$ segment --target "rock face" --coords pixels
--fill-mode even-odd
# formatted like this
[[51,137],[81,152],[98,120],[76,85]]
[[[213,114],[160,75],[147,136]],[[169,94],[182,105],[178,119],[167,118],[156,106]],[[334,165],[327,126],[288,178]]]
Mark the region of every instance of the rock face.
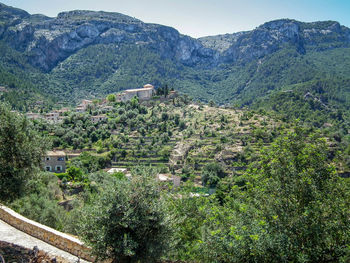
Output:
[[221,63],[247,62],[252,60],[261,58],[279,49],[284,45],[288,44],[296,48],[300,53],[304,53],[308,46],[314,46],[325,42],[336,41],[338,45],[349,46],[350,40],[350,30],[336,22],[329,21],[325,22],[303,23],[293,20],[278,20],[266,23],[251,31],[195,39],[181,34],[173,28],[161,25],[144,23],[137,19],[122,14],[116,13],[85,11],[73,11],[60,13],[56,18],[51,18],[41,15],[31,15],[24,11],[0,4],[0,38],[16,49],[26,54],[30,63],[44,71],[49,71],[72,54],[89,45],[98,44],[120,44],[145,45],[160,54],[161,56],[189,66],[198,66],[213,67]]
[[139,45],[147,45],[156,50],[164,57],[174,59],[188,65],[193,65],[213,56],[212,50],[203,47],[200,42],[190,37],[181,35],[178,31],[172,28],[160,25],[143,23],[139,20],[117,13],[98,12],[86,11],[75,11],[60,13],[56,18],[52,18],[36,15],[31,16],[27,13],[23,13],[17,14],[15,9],[1,5],[1,15],[0,19],[6,21],[6,25],[0,29],[1,37],[14,48],[27,54],[32,65],[48,71],[71,54],[88,45],[97,44],[123,43]]
[[228,62],[241,61],[243,62],[261,58],[266,55],[273,53],[287,44],[295,47],[298,52],[303,53],[308,49],[323,43],[337,42],[339,47],[341,46],[348,47],[350,43],[349,39],[350,35],[350,30],[336,22],[332,21],[308,23],[303,23],[298,21],[286,19],[282,19],[265,23],[254,30],[245,32],[200,38],[199,40],[205,47],[209,47],[220,52],[222,60]]

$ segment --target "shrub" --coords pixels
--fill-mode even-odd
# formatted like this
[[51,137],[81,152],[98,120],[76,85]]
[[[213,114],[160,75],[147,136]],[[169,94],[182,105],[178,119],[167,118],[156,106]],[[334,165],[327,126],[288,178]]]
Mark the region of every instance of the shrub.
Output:
[[130,180],[119,180],[105,191],[100,194],[91,206],[87,208],[83,214],[82,227],[81,233],[83,238],[93,249],[93,253],[101,259],[110,258],[118,262],[154,262],[164,254],[169,244],[169,239],[171,231],[169,219],[166,214],[164,201],[161,197],[159,187],[156,183],[153,176],[135,176]]

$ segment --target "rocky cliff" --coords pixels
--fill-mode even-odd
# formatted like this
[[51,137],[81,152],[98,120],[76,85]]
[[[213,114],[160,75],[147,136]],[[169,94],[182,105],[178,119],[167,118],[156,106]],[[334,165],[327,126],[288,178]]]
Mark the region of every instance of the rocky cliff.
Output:
[[123,43],[139,45],[146,45],[160,53],[164,58],[171,58],[188,65],[193,65],[204,61],[208,58],[212,58],[215,52],[213,50],[206,48],[198,41],[187,36],[182,35],[176,30],[172,28],[155,24],[147,24],[137,19],[122,14],[116,13],[84,11],[79,10],[61,13],[55,18],[51,18],[40,15],[30,15],[25,12],[2,5],[0,5],[0,20],[4,22],[0,30],[0,37],[17,50],[24,52],[28,55],[30,63],[35,66],[47,71],[51,70],[56,64],[80,49],[93,44],[118,44]]
[[232,62],[237,61],[250,61],[254,59],[258,59],[268,54],[270,54],[282,48],[286,44],[294,46],[298,52],[305,53],[306,49],[320,46],[324,43],[336,43],[336,47],[348,47],[350,43],[350,29],[341,25],[337,22],[332,21],[308,23],[303,23],[298,21],[286,19],[279,20],[268,22],[251,31],[215,36],[204,37],[199,39],[203,46],[219,51],[223,60]]
[[350,42],[350,30],[336,22],[326,22],[304,23],[293,20],[284,19],[266,23],[251,31],[195,39],[181,34],[175,28],[154,24],[144,23],[137,19],[118,13],[83,11],[79,10],[61,13],[56,18],[52,18],[41,15],[31,15],[24,11],[0,4],[0,38],[17,50],[25,53],[30,63],[44,71],[49,71],[72,54],[85,47],[96,44],[129,44],[146,46],[155,51],[164,58],[168,58],[185,65],[213,67],[221,63],[247,62],[275,52],[286,44],[294,46],[298,52],[304,53],[308,46],[315,46],[329,42],[335,42],[339,46],[348,46]]

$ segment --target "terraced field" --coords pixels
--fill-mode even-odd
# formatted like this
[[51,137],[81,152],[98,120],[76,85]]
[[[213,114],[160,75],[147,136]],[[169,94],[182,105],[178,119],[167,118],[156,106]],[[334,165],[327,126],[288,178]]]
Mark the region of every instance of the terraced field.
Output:
[[[152,116],[158,120],[164,119],[164,114],[170,115],[166,123],[148,123],[146,131],[135,128],[131,131],[120,125],[113,130],[111,139],[119,142],[118,148],[113,150],[119,152],[113,156],[112,167],[131,168],[137,165],[148,165],[160,167],[165,172],[172,172],[178,174],[189,173],[195,176],[199,183],[202,169],[206,164],[213,162],[219,162],[228,174],[238,173],[245,169],[246,165],[254,155],[255,150],[269,143],[277,131],[279,124],[269,117],[243,110],[212,107],[206,105],[194,104],[183,105],[179,108],[169,101],[151,108],[144,118],[151,121]],[[175,114],[186,126],[181,128],[173,122]]]

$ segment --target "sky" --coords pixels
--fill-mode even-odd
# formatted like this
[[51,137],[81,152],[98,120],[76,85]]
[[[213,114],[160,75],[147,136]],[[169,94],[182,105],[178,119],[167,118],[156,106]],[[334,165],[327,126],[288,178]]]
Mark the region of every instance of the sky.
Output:
[[204,36],[238,32],[241,31],[251,30],[264,23],[275,19],[288,18],[306,22],[329,20],[334,20],[345,26],[350,27],[350,0],[0,0],[4,4],[23,9],[32,14],[40,13],[54,18],[59,12],[73,10],[90,10],[114,12],[122,13],[139,19],[148,23],[155,23],[170,26],[176,28],[179,32],[196,38]]

